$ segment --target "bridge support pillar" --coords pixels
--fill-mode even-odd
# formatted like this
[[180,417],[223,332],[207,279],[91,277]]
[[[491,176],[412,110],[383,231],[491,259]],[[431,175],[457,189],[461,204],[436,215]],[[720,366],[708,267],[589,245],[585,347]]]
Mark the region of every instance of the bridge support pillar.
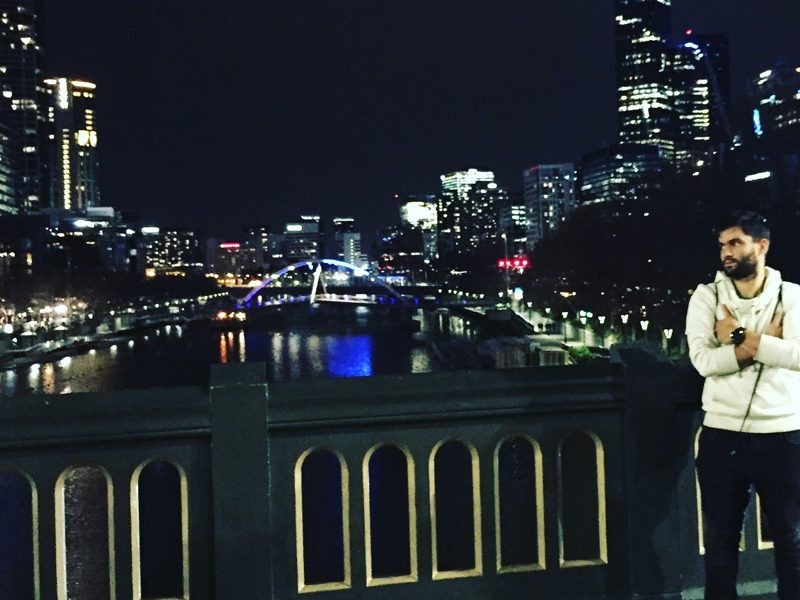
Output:
[[210,383],[212,488],[214,512],[214,553],[216,598],[228,598],[234,589],[237,597],[258,600],[269,600],[272,575],[270,547],[269,514],[269,448],[267,426],[268,400],[265,365],[261,363],[245,363],[233,365],[213,365]]

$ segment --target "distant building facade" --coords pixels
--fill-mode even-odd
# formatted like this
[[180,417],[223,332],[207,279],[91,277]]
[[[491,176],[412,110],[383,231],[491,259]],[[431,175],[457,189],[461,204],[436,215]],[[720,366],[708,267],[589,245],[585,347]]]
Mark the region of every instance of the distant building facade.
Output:
[[614,201],[639,201],[649,199],[658,188],[663,166],[663,160],[660,146],[637,144],[616,144],[586,154],[582,157],[578,174],[578,191],[579,205]]
[[775,67],[764,71],[756,78],[750,82],[749,91],[753,109],[753,126],[754,132],[757,137],[778,135],[783,136],[790,135],[797,136],[800,132],[800,66],[792,67],[785,64],[780,64]]
[[438,221],[437,212],[437,199],[435,195],[409,195],[399,204],[401,225],[420,230],[423,238],[423,250],[425,257],[429,262],[434,260],[437,256]]
[[98,146],[98,135],[95,108],[95,83],[61,77],[45,79],[47,105],[46,129],[47,133],[47,159],[49,178],[51,208],[76,211],[81,211],[100,204]]
[[316,260],[321,257],[323,234],[320,217],[316,215],[302,215],[299,221],[286,224],[284,230],[284,259],[289,264],[305,260]]
[[9,166],[13,175],[14,203],[16,208],[23,211],[34,211],[47,206],[45,186],[43,180],[43,158],[41,154],[41,121],[43,115],[39,108],[43,92],[42,85],[42,49],[40,45],[40,28],[39,23],[41,4],[39,0],[0,0],[0,122],[5,130],[2,135],[7,135]]
[[671,162],[675,151],[676,116],[674,104],[674,84],[671,70],[672,50],[668,43],[671,32],[671,11],[670,0],[615,0],[616,73],[618,97],[619,141],[623,144],[641,144],[658,146],[664,159]]
[[528,251],[532,250],[539,241],[555,233],[576,207],[575,180],[575,167],[573,163],[536,164],[523,171],[523,199],[527,221],[526,245]]
[[145,227],[141,229],[142,235],[142,250],[146,272],[150,276],[166,275],[173,276],[184,276],[191,273],[200,273],[203,269],[200,238],[196,231],[188,228],[171,228]]
[[499,226],[498,222],[499,208],[505,201],[506,192],[496,184],[493,171],[485,171],[474,169],[453,172],[440,176],[442,186],[437,205],[438,239],[439,254],[450,253],[461,255],[471,254],[487,242],[496,241],[499,235]]

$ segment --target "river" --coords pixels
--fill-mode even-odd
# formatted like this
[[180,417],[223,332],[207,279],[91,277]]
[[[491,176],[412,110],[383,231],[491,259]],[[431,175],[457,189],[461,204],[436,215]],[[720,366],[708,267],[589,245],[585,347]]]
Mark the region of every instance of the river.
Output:
[[[208,385],[211,364],[256,361],[265,361],[268,381],[415,373],[439,370],[440,366],[425,339],[425,322],[422,333],[413,332],[409,328],[374,320],[366,314],[352,318],[313,323],[271,325],[263,323],[242,329],[220,329],[207,322],[190,323],[182,326],[168,325],[142,332],[121,343],[91,350],[87,353],[0,372],[0,398],[10,398],[35,393],[54,394],[119,390],[123,389],[166,386]],[[471,329],[458,318],[449,320],[445,334],[463,339],[472,336]]]

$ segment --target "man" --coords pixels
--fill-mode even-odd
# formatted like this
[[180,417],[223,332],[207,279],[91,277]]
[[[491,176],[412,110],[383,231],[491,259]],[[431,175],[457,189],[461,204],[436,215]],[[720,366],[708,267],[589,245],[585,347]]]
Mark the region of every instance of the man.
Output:
[[705,415],[699,442],[697,468],[705,527],[706,600],[737,599],[736,582],[738,569],[739,541],[751,485],[758,492],[773,535],[779,599],[800,600],[800,286],[782,281],[779,271],[766,267],[765,259],[770,245],[770,231],[764,218],[752,212],[738,211],[729,215],[717,228],[721,267],[713,283],[700,285],[691,296],[687,316],[686,331],[692,364],[705,379],[702,398]]

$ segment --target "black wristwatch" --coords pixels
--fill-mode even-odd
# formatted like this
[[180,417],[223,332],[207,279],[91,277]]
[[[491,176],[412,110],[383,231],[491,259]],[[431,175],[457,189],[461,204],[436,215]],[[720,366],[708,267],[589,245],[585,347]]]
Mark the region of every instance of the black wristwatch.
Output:
[[746,331],[744,327],[739,327],[735,329],[730,333],[730,339],[732,343],[736,346],[740,345],[744,342],[746,335]]

